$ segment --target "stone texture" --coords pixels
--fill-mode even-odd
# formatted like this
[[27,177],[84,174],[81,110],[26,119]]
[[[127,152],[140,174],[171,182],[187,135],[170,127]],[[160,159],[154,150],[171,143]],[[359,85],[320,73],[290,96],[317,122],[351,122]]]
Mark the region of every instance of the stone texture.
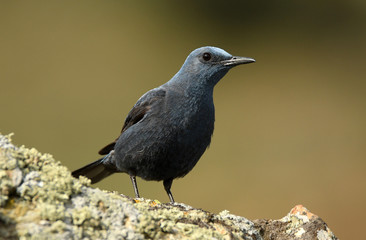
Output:
[[304,207],[301,205],[296,205],[288,214],[288,215],[278,220],[267,220],[261,219],[257,220],[253,220],[256,228],[260,229],[261,235],[264,239],[280,239],[284,240],[297,239],[310,240],[314,239],[323,240],[333,240],[337,239],[331,231],[323,220],[316,215],[310,212]]
[[254,240],[265,239],[337,239],[322,220],[300,205],[292,209],[288,215],[279,220],[255,220],[251,221],[243,217],[233,215],[226,211],[215,214],[179,203],[171,204],[162,204],[157,201],[142,199],[133,199],[114,192],[108,192],[90,187],[90,181],[85,178],[76,179],[72,177],[70,172],[49,154],[41,154],[37,150],[14,146],[11,142],[11,135],[6,136],[0,135],[0,239],[250,239]]

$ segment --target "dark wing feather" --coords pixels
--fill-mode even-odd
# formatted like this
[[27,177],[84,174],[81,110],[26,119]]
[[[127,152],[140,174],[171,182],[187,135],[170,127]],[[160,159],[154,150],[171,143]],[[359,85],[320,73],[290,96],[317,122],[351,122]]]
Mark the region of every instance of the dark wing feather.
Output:
[[[121,134],[130,127],[140,121],[150,109],[153,104],[158,100],[165,97],[166,93],[166,91],[162,89],[153,89],[142,96],[137,102],[131,110],[127,116],[121,131]],[[115,141],[102,148],[98,153],[102,155],[108,154],[111,150],[113,150],[116,143],[119,138],[119,136]]]

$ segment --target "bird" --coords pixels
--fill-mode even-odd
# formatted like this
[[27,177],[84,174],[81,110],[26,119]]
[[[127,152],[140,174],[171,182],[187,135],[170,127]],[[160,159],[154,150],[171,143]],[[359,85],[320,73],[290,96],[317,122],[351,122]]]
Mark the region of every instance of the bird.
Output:
[[171,203],[174,203],[171,187],[174,179],[183,177],[192,170],[210,144],[214,129],[215,113],[213,98],[213,91],[215,86],[231,68],[243,64],[254,63],[254,59],[246,57],[233,56],[224,50],[214,46],[206,46],[195,49],[191,52],[178,72],[167,82],[149,91],[142,95],[127,115],[119,137],[99,151],[99,155],[105,155],[96,161],[72,172],[72,176],[77,178],[82,175],[90,179],[92,184],[98,182],[114,173],[122,172],[129,175],[134,189],[135,197],[140,198],[136,180],[136,176],[148,181],[163,181],[163,185]]

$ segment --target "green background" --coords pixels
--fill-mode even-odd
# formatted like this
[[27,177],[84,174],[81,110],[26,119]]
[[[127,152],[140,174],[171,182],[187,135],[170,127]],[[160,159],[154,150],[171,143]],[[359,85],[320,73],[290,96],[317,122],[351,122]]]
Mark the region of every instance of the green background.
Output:
[[[302,204],[321,217],[340,239],[357,239],[365,225],[366,181],[366,2],[362,0],[338,1],[259,1],[186,1],[182,2],[162,1],[0,1],[0,130],[4,135],[14,131],[14,142],[36,148],[43,152],[49,152],[71,170],[78,168],[98,158],[97,151],[118,136],[127,113],[139,97],[148,90],[164,83],[177,72],[188,54],[197,47],[208,45],[219,46],[234,55],[256,58],[257,63],[234,68],[215,88],[216,123],[212,144],[191,173],[173,183],[172,193],[177,201],[215,212],[227,209],[232,213],[252,219],[263,218],[281,219],[295,204]],[[133,197],[132,185],[127,174],[115,174],[95,186],[102,189],[113,190]],[[141,196],[168,202],[162,183],[138,180]]]

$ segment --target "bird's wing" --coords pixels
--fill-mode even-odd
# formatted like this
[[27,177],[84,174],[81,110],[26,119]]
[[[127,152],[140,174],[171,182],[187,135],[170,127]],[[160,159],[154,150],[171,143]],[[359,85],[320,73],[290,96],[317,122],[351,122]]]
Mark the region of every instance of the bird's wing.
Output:
[[[142,96],[137,102],[131,110],[126,118],[126,119],[122,128],[121,133],[120,135],[130,127],[140,121],[146,114],[151,108],[153,104],[159,100],[160,100],[165,97],[166,93],[165,89],[157,88],[152,90],[151,90]],[[100,150],[98,153],[102,155],[108,154],[111,150],[113,150],[116,143],[119,138],[119,136],[115,141],[109,144]]]

